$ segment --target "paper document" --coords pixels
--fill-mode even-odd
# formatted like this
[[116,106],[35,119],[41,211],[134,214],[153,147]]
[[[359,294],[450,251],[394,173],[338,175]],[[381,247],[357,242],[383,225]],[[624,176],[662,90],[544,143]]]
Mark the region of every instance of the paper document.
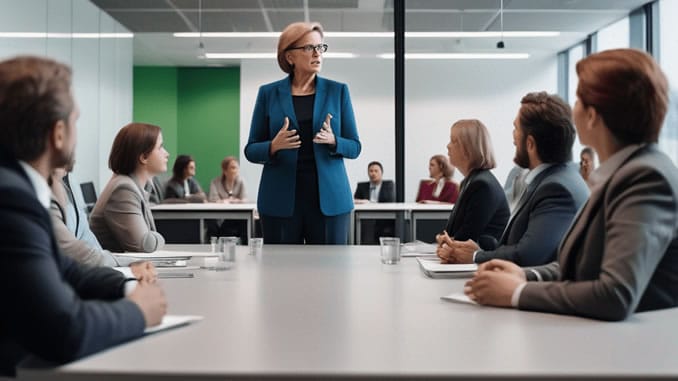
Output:
[[202,320],[203,318],[202,316],[192,315],[165,315],[162,321],[159,325],[151,327],[145,329],[144,333],[149,334],[168,329],[178,327]]
[[428,276],[433,278],[438,277],[450,277],[457,278],[472,277],[475,271],[477,271],[477,264],[441,264],[438,258],[433,259],[427,258],[417,258],[418,261],[423,272]]
[[469,298],[468,296],[463,293],[459,292],[455,292],[448,295],[442,296],[441,299],[452,302],[477,305],[477,303]]
[[217,253],[207,252],[176,251],[160,250],[150,253],[138,252],[114,253],[116,257],[143,259],[146,260],[186,260],[195,257],[216,257]]
[[437,244],[430,244],[419,240],[411,242],[405,243],[401,245],[401,257],[407,257],[430,256],[435,255],[437,247]]

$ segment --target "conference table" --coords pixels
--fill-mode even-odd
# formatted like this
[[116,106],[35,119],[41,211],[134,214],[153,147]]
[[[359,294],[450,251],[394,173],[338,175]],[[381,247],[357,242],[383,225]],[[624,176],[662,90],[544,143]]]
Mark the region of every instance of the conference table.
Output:
[[199,232],[200,242],[204,244],[206,233],[205,220],[246,220],[247,237],[252,237],[254,230],[254,216],[256,208],[256,204],[252,203],[183,203],[179,204],[161,204],[152,206],[151,211],[155,220],[199,220]]
[[[397,203],[366,203],[364,204],[356,204],[354,208],[350,231],[349,243],[361,244],[361,238],[362,222],[365,220],[395,220],[395,230],[402,241],[409,241],[417,238],[417,226],[423,220],[435,220],[446,221],[454,206],[450,204]],[[406,222],[410,222],[408,229]]]
[[[417,225],[424,220],[437,220],[446,221],[454,205],[447,204],[392,203],[391,203],[368,203],[364,204],[356,204],[350,219],[349,244],[361,244],[361,232],[363,220],[392,220],[396,222],[396,231],[403,241],[408,241],[417,238]],[[197,220],[199,224],[199,232],[200,242],[204,244],[205,232],[205,221],[213,219],[245,220],[247,227],[247,237],[251,237],[254,230],[254,217],[256,209],[256,204],[252,203],[235,204],[213,203],[187,203],[183,204],[163,204],[151,206],[151,211],[155,220]]]
[[[622,322],[604,322],[581,318],[441,301],[441,296],[462,290],[465,279],[430,279],[422,273],[415,258],[404,258],[396,265],[381,265],[378,246],[283,246],[265,245],[261,255],[249,256],[246,247],[237,247],[236,265],[228,271],[191,270],[196,277],[161,280],[167,296],[170,314],[202,315],[205,320],[182,327],[153,334],[54,369],[20,371],[20,380],[237,380],[255,379],[278,380],[303,379],[469,379],[480,380],[571,379],[611,379],[642,380],[678,377],[678,328],[678,308],[637,314]],[[171,250],[207,251],[204,245],[172,245]]]

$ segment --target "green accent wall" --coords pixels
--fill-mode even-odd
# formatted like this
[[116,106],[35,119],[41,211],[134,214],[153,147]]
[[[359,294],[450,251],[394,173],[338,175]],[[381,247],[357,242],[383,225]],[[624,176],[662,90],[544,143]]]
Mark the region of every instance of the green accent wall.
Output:
[[134,121],[144,121],[160,125],[163,129],[165,145],[171,156],[168,165],[168,171],[171,176],[171,168],[177,155],[186,154],[193,156],[196,162],[196,178],[207,193],[209,182],[221,173],[220,164],[225,156],[234,156],[239,159],[240,99],[240,68],[178,68],[156,67],[134,67]]
[[177,118],[177,68],[171,67],[134,67],[133,76],[133,121],[157,125],[161,127],[165,147],[171,156],[168,169],[171,173],[172,157],[176,157],[177,147],[177,133],[178,129]]

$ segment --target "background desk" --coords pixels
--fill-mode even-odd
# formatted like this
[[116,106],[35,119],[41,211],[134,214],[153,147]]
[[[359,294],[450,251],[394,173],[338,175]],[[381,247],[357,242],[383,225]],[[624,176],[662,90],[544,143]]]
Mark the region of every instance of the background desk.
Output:
[[[400,237],[402,241],[409,241],[415,239],[420,238],[417,233],[417,226],[424,220],[447,220],[453,208],[453,205],[447,204],[392,203],[368,203],[364,204],[356,204],[353,212],[352,225],[350,231],[349,243],[361,244],[361,227],[363,220],[384,219],[392,220],[396,221],[396,235]],[[438,232],[444,228],[444,223],[441,228]]]
[[152,214],[155,220],[171,219],[172,220],[197,220],[199,223],[200,242],[204,243],[205,237],[205,220],[215,219],[232,220],[246,220],[247,232],[246,237],[251,237],[254,230],[254,212],[256,208],[256,204],[251,203],[235,204],[213,203],[188,203],[186,204],[162,204],[151,207]]
[[203,314],[205,320],[189,326],[148,336],[51,371],[21,371],[21,378],[28,380],[152,380],[298,379],[307,378],[330,379],[428,379],[437,378],[487,380],[504,379],[610,379],[643,380],[661,377],[678,377],[678,331],[675,327],[678,309],[638,314],[624,322],[610,323],[579,318],[453,303],[440,300],[440,296],[462,289],[464,280],[427,279],[421,272],[414,258],[404,258],[399,265],[382,265],[379,261],[379,248],[372,246],[305,247],[264,245],[262,257],[247,256],[245,247],[238,247],[236,268],[225,272],[197,271],[195,279],[163,279],[171,314]]

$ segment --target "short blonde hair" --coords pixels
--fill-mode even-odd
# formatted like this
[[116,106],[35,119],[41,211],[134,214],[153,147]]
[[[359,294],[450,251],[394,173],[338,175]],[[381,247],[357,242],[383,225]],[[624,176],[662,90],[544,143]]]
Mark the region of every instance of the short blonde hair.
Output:
[[279,38],[277,52],[277,58],[279,66],[283,72],[290,74],[294,71],[294,67],[286,59],[285,55],[289,48],[290,48],[302,38],[309,33],[316,31],[320,34],[321,38],[324,38],[324,33],[322,25],[316,22],[297,22],[291,24],[284,28]]
[[451,128],[459,128],[459,133],[460,145],[465,150],[469,160],[469,170],[480,169],[492,169],[496,167],[496,163],[489,133],[485,125],[480,121],[476,119],[462,119],[454,123]]

